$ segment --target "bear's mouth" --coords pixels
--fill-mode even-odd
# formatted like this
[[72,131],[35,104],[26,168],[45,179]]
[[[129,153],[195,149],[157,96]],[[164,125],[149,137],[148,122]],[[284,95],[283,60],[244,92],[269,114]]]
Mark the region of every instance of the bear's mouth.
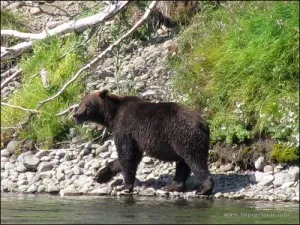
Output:
[[78,114],[74,114],[73,116],[75,119],[76,123],[81,124],[86,121],[85,120],[85,119],[83,115]]

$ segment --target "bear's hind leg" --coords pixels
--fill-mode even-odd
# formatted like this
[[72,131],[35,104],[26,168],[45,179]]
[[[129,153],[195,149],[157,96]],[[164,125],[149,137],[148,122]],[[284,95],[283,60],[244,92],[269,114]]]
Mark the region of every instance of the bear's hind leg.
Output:
[[176,162],[176,170],[174,179],[171,185],[164,188],[165,189],[170,192],[175,192],[173,191],[181,192],[185,191],[185,189],[186,181],[189,176],[191,172],[191,170],[184,160],[179,160],[181,161]]

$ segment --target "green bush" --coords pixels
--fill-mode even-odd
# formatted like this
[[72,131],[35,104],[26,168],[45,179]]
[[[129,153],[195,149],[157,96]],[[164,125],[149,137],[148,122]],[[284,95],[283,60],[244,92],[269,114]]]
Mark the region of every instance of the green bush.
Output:
[[[10,98],[8,103],[28,108],[35,109],[40,101],[52,96],[61,88],[63,84],[71,78],[83,64],[84,59],[83,52],[80,47],[80,38],[74,35],[71,35],[65,39],[55,38],[46,40],[34,45],[34,56],[22,56],[21,65],[23,69],[22,80],[22,87],[14,92]],[[80,95],[83,90],[83,85],[79,82],[75,82],[64,91],[61,96],[46,104],[40,110],[41,112],[32,119],[26,129],[22,131],[21,136],[23,138],[35,140],[45,148],[51,147],[54,141],[63,139],[71,125],[74,126],[73,121],[54,115],[67,108],[78,101]],[[26,118],[27,112],[13,108],[3,106],[1,109],[1,118],[2,126],[15,126]],[[41,81],[40,72],[43,69],[47,69],[50,81],[50,88],[44,88]]]
[[273,163],[279,163],[283,164],[288,163],[292,163],[299,162],[299,147],[292,147],[281,143],[282,144],[276,144],[271,152],[270,159]]
[[225,4],[217,9],[207,5],[192,20],[191,24],[182,34],[179,40],[180,54],[170,59],[170,62],[177,74],[174,80],[174,87],[177,92],[186,96],[186,104],[190,105],[203,113],[211,124],[213,141],[223,141],[238,143],[253,137],[266,136],[298,144],[296,137],[299,133],[299,6],[299,2],[233,2]]

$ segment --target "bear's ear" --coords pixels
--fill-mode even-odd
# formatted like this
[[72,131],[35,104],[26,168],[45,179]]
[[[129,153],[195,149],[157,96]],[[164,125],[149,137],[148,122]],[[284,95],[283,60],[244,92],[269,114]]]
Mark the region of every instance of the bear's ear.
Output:
[[101,97],[103,99],[107,96],[109,91],[106,89],[103,90],[99,92],[99,97]]

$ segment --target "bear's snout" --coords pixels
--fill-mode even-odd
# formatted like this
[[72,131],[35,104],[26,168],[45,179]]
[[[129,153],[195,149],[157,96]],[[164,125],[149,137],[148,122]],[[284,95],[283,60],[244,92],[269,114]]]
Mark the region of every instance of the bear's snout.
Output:
[[82,113],[78,111],[74,112],[73,116],[77,123],[81,123],[85,120],[84,119],[83,117],[84,117],[83,113]]

